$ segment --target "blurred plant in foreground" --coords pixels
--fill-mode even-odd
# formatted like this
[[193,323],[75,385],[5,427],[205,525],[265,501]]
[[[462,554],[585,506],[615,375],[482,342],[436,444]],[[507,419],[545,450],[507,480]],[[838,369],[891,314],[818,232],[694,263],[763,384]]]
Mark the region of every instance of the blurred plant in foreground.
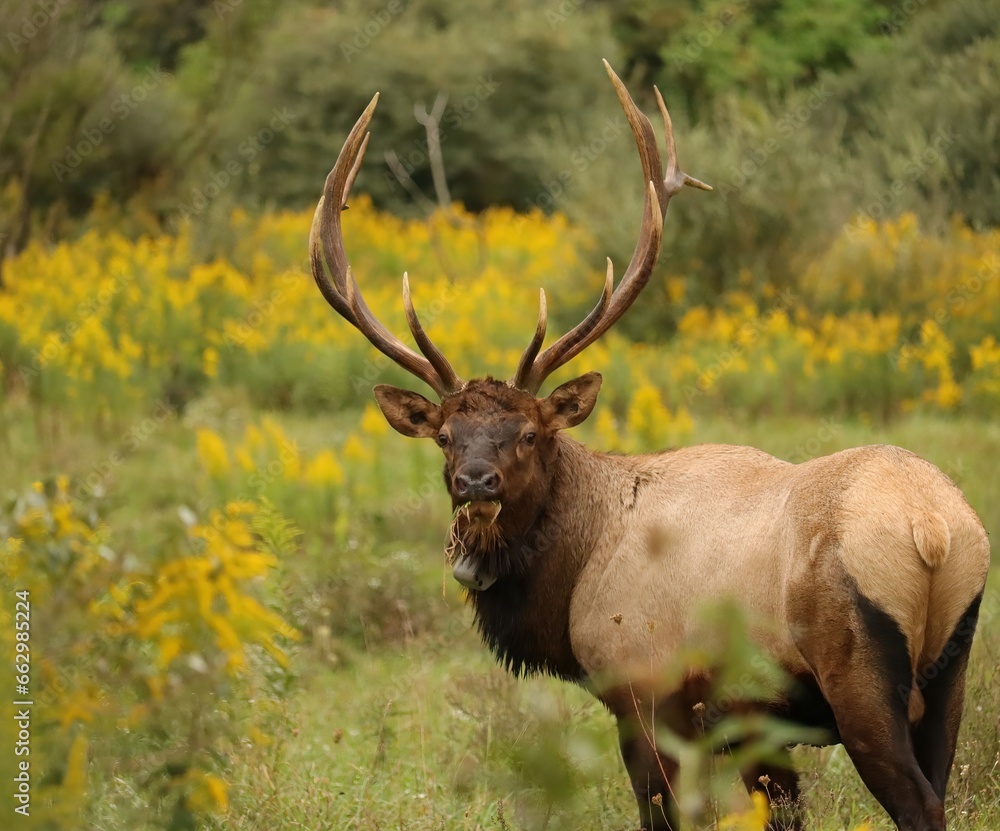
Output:
[[[104,783],[112,781],[131,794],[126,810],[150,811],[169,829],[195,828],[199,817],[227,811],[226,759],[240,742],[269,742],[267,732],[289,683],[287,645],[299,634],[271,609],[264,582],[296,545],[296,531],[267,504],[230,503],[200,523],[187,508],[181,511],[186,527],[176,544],[146,555],[115,550],[116,536],[101,521],[103,506],[95,501],[74,501],[67,477],[57,477],[14,497],[0,510],[0,538],[5,539],[2,574],[5,597],[22,590],[30,599],[31,696],[34,702],[30,759],[34,793],[31,828],[71,828],[87,825],[87,783],[91,774]],[[2,730],[13,747],[12,719],[4,719]],[[6,618],[0,624],[5,638],[14,628]],[[13,758],[3,758],[3,776],[8,775]]]

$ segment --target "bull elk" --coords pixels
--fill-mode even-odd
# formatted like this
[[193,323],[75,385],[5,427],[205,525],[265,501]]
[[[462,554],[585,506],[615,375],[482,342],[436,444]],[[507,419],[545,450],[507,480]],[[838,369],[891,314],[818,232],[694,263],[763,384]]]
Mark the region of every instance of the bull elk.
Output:
[[[663,689],[655,669],[667,665],[694,630],[700,603],[729,596],[753,619],[772,622],[753,635],[794,682],[787,690],[746,707],[824,730],[829,742],[843,744],[866,785],[902,831],[944,831],[944,802],[962,711],[967,663],[990,558],[988,539],[981,523],[954,483],[932,464],[899,447],[869,445],[794,465],[749,447],[707,444],[646,455],[620,456],[590,451],[564,433],[591,415],[603,378],[591,371],[537,398],[545,379],[609,330],[639,296],[657,263],[667,203],[686,185],[711,189],[679,169],[668,109],[655,91],[665,131],[665,172],[652,125],[604,62],[635,138],[646,185],[641,230],[631,260],[616,288],[610,260],[601,300],[581,322],[542,352],[547,320],[544,291],[536,328],[511,380],[462,380],[420,325],[404,274],[401,296],[418,355],[373,316],[349,267],[340,217],[363,157],[377,94],[353,127],[328,178],[314,217],[309,244],[313,276],[327,302],[385,355],[433,388],[441,403],[393,386],[378,384],[373,391],[387,422],[404,436],[431,439],[444,451],[444,479],[454,507],[455,578],[467,588],[481,635],[500,662],[516,674],[547,673],[587,686],[618,720],[621,750],[645,828],[663,831],[677,826],[670,783],[678,764],[651,739],[649,715],[683,735],[697,730],[690,711],[712,679],[699,672]],[[800,828],[797,776],[788,757],[744,771],[747,788],[782,795],[793,807],[771,820],[772,828]]]

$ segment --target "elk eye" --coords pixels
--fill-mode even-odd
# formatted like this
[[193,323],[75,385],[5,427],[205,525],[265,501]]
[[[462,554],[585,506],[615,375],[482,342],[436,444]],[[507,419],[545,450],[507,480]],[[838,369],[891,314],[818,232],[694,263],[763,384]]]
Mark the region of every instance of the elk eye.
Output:
[[523,440],[526,444],[531,445],[535,444],[536,437],[536,433],[530,432],[524,436]]
[[445,447],[448,443],[449,440],[447,434],[442,433],[437,436],[437,442],[440,447]]

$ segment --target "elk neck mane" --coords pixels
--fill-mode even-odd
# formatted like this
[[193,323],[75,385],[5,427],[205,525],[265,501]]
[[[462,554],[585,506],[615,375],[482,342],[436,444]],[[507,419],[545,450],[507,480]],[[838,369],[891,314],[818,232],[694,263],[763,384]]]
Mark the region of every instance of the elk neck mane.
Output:
[[614,456],[591,451],[572,439],[560,434],[553,464],[551,488],[524,533],[503,537],[487,554],[504,567],[496,583],[486,591],[469,593],[478,630],[498,661],[516,675],[544,673],[579,682],[587,680],[573,652],[570,639],[570,603],[579,574],[598,543],[620,533],[623,502],[633,501],[639,478],[635,473],[636,457]]

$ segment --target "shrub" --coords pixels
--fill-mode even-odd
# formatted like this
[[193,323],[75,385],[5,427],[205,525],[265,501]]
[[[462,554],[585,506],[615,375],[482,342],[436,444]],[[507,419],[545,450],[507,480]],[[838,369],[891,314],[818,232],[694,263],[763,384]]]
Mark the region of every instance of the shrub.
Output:
[[[75,827],[93,806],[86,783],[91,775],[131,792],[130,806],[121,805],[118,817],[131,810],[144,819],[155,816],[162,825],[179,830],[227,809],[226,759],[244,741],[265,742],[288,683],[286,645],[299,635],[269,607],[257,586],[294,547],[294,531],[272,510],[247,503],[230,503],[201,522],[187,510],[188,524],[176,547],[144,556],[116,549],[116,536],[104,523],[99,500],[73,500],[71,482],[61,476],[13,497],[0,514],[0,535],[5,541],[1,584],[7,598],[19,591],[30,606],[30,679],[25,698],[33,698],[29,772],[33,782],[32,827]],[[3,637],[15,631],[4,603]],[[14,747],[13,718],[4,720],[3,731]],[[13,755],[1,762],[13,781]]]

